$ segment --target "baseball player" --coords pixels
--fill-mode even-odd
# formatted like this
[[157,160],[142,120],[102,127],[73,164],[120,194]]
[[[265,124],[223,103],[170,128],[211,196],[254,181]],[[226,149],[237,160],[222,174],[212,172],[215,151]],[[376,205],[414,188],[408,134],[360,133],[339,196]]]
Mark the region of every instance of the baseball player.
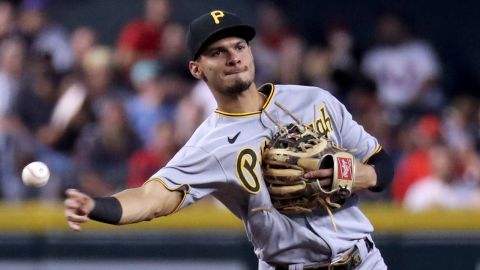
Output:
[[[259,269],[387,269],[380,253],[370,237],[374,228],[358,207],[358,196],[354,194],[346,200],[342,207],[333,211],[331,218],[324,209],[319,208],[307,214],[297,215],[282,214],[273,206],[261,172],[262,148],[278,128],[267,114],[281,124],[292,122],[291,116],[274,104],[280,104],[304,123],[313,125],[316,130],[343,148],[354,149],[356,175],[353,190],[369,189],[373,191],[382,190],[391,180],[393,171],[391,159],[382,149],[377,140],[353,120],[351,115],[339,101],[326,91],[315,87],[266,84],[258,88],[254,82],[255,67],[249,41],[255,37],[255,28],[245,24],[234,14],[225,11],[215,10],[199,17],[190,24],[187,40],[190,55],[189,70],[194,77],[206,81],[219,106],[201,125],[186,144],[167,165],[152,176],[142,187],[125,190],[110,197],[93,198],[77,190],[66,190],[65,213],[70,227],[74,230],[81,230],[81,224],[91,219],[112,224],[126,224],[144,221],[176,212],[208,195],[212,195],[243,221],[247,235],[259,260]],[[332,169],[320,169],[306,173],[305,178],[329,179],[332,175]],[[332,217],[336,224],[336,230],[332,224]]]

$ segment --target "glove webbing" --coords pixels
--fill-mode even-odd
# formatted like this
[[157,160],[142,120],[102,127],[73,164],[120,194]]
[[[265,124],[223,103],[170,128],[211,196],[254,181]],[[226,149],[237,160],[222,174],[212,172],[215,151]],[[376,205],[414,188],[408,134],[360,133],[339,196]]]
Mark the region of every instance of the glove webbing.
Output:
[[[330,202],[330,198],[328,197],[327,196],[326,200],[320,197],[317,199],[321,200],[320,202],[327,212],[332,223],[334,230],[337,231],[337,227],[336,224],[335,219],[332,212],[330,208],[327,204],[334,205],[338,205],[339,208],[340,206],[340,205]],[[322,189],[319,180],[316,180],[316,182],[319,188]]]
[[[320,204],[324,207],[328,214],[333,226],[334,230],[337,231],[337,227],[331,208],[338,208],[342,206],[337,203],[331,201],[330,197],[323,198],[319,197],[317,199]],[[279,122],[274,120],[274,118],[265,110],[265,116],[276,125],[279,130],[279,137],[290,133],[288,129],[283,126],[281,126]],[[287,109],[279,103],[275,102],[273,103],[290,116],[297,124],[297,125],[301,125],[301,121],[296,117]],[[309,139],[305,141],[301,141],[298,146],[302,151],[306,151],[306,149],[312,147],[312,143]],[[253,212],[266,210],[270,212],[271,208],[265,208],[261,207],[252,209]],[[317,185],[319,189],[325,193],[318,180],[316,180]],[[334,143],[333,147],[338,149],[342,149],[335,144]],[[316,110],[314,105],[314,119],[316,119],[315,114]],[[306,133],[304,131],[300,133]]]

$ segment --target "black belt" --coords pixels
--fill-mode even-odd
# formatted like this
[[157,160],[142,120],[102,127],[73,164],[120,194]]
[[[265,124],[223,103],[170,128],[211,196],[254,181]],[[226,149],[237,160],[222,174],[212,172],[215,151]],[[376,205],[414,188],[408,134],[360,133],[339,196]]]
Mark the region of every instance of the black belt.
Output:
[[[339,260],[334,262],[326,263],[320,263],[308,265],[304,265],[303,269],[308,270],[352,270],[358,266],[362,263],[362,261],[358,247],[355,245],[353,249],[346,255]],[[373,243],[369,239],[365,238],[363,240],[365,243],[368,253],[373,249]],[[288,270],[290,266],[286,265],[275,266],[275,270]]]

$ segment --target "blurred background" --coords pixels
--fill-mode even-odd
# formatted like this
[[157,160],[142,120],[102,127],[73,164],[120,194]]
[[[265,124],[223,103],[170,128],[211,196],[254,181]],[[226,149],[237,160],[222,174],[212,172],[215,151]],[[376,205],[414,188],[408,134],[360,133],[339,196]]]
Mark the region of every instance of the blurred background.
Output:
[[[172,216],[140,224],[117,227],[91,222],[80,234],[69,231],[63,217],[62,201],[65,188],[78,188],[94,196],[103,196],[140,185],[169,160],[216,105],[206,85],[189,76],[184,41],[187,23],[199,15],[214,9],[225,9],[240,15],[257,28],[257,36],[252,42],[257,68],[256,85],[267,83],[315,85],[328,90],[345,104],[356,120],[375,136],[394,159],[396,168],[395,178],[390,188],[380,194],[364,193],[361,206],[376,228],[374,237],[390,269],[480,269],[480,37],[478,33],[480,4],[476,1],[404,1],[393,3],[377,0],[353,1],[278,1],[96,0],[0,0],[0,269],[42,270],[65,269],[257,269],[253,249],[244,235],[242,224],[213,199],[209,198]],[[22,167],[34,160],[44,161],[50,168],[52,175],[48,184],[40,189],[26,188],[20,181]]]

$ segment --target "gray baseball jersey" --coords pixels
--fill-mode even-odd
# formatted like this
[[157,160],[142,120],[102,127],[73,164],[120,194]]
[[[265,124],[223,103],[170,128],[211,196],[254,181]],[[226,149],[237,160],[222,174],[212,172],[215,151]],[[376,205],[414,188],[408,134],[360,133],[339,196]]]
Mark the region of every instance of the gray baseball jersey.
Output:
[[216,111],[206,119],[186,144],[165,167],[159,170],[150,180],[161,181],[167,188],[184,191],[185,195],[178,209],[184,208],[207,195],[212,195],[243,221],[246,232],[262,265],[289,264],[307,264],[336,258],[343,252],[353,247],[358,240],[369,236],[374,228],[357,206],[359,197],[355,194],[347,200],[343,207],[332,212],[337,226],[335,231],[328,213],[323,209],[319,209],[310,214],[293,216],[287,216],[272,208],[272,204],[262,176],[261,167],[261,156],[263,147],[277,130],[275,124],[265,114],[266,110],[278,123],[285,124],[293,122],[292,118],[274,103],[279,103],[304,123],[313,125],[317,131],[324,134],[344,148],[353,149],[357,159],[366,160],[381,149],[376,139],[370,135],[357,123],[353,120],[351,115],[341,103],[328,92],[318,88],[294,85],[278,85],[266,84],[258,90],[267,96],[267,100],[262,109],[256,112],[237,114]]

